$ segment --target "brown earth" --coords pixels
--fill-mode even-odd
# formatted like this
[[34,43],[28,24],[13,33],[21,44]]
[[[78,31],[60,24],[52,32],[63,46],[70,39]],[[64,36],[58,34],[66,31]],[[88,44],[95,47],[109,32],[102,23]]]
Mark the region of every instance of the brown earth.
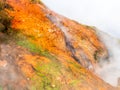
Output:
[[[2,12],[0,17],[4,18],[0,22],[1,26],[0,27],[0,39],[1,43],[0,44],[1,48],[0,53],[0,85],[3,90],[117,90],[117,88],[113,87],[106,83],[95,75],[93,74],[95,66],[97,68],[97,62],[102,58],[107,58],[108,56],[107,50],[103,43],[99,39],[96,34],[95,30],[88,26],[80,24],[74,21],[62,16],[55,13],[47,8],[43,3],[36,0],[0,0],[1,8],[0,12]],[[4,11],[5,15],[1,16]],[[7,24],[3,23],[7,21]],[[5,16],[7,17],[2,17]]]

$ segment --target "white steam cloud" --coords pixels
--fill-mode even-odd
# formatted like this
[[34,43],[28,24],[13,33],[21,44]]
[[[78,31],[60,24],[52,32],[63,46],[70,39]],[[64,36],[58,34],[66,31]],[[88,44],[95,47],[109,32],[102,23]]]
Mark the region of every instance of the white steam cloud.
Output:
[[81,23],[89,25],[95,26],[101,30],[103,30],[103,31],[120,38],[120,24],[119,26],[120,22],[120,0],[42,0],[42,2],[44,2],[48,7],[56,12],[61,14],[65,16],[75,20]]
[[96,69],[96,73],[105,81],[114,86],[117,86],[118,84],[118,79],[120,79],[120,40],[117,39],[112,37],[109,35],[100,31],[97,32],[99,33],[97,33],[101,40],[106,46],[108,50],[109,54],[109,58],[104,60],[101,60],[100,65],[100,67]]
[[[42,0],[47,6],[56,12],[61,14],[65,16],[75,20],[81,23],[82,23],[98,27],[99,29],[112,35],[120,38],[120,18],[120,11],[119,13],[120,7],[120,0]],[[96,69],[96,73],[104,80],[114,86],[117,86],[118,82],[118,78],[120,77],[120,42],[118,39],[111,37],[108,35],[102,32],[98,31],[98,34],[101,40],[102,41],[104,42],[108,49],[109,53],[109,58],[105,60],[101,60],[100,65],[100,67]]]

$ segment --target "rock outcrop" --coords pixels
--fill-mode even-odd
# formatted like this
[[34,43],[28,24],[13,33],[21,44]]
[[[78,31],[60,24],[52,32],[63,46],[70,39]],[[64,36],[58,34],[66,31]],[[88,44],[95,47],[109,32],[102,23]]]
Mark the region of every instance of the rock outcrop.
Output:
[[[35,90],[117,90],[117,88],[113,87],[106,83],[95,75],[93,74],[95,66],[97,68],[97,62],[102,58],[107,58],[108,54],[107,50],[105,46],[99,39],[97,35],[95,30],[89,26],[83,25],[76,22],[58,14],[48,9],[41,1],[35,0],[0,0],[0,38],[1,42],[0,65],[0,84],[3,90]],[[2,16],[6,16],[5,20]],[[2,11],[6,14],[1,14]],[[3,22],[4,19],[4,24]]]

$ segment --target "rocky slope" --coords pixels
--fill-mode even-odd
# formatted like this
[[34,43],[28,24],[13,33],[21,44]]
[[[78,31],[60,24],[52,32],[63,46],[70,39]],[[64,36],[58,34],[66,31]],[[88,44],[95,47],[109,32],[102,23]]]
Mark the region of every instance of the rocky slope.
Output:
[[0,47],[1,45],[0,52],[0,85],[3,90],[117,90],[117,88],[113,87],[106,83],[95,75],[93,74],[94,70],[97,66],[98,61],[102,58],[107,58],[108,54],[107,50],[105,46],[99,39],[94,29],[88,26],[80,24],[74,21],[62,16],[57,14],[49,9],[41,2],[37,0],[0,0]]

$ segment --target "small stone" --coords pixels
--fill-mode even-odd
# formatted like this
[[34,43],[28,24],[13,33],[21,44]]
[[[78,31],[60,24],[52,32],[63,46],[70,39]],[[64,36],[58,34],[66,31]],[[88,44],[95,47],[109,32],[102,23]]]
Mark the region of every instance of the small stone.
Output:
[[0,59],[0,67],[6,67],[7,65],[7,61],[6,60],[2,60],[2,62]]
[[61,78],[59,77],[57,77],[57,80],[61,80]]
[[54,88],[55,86],[53,83],[52,87]]
[[27,78],[27,80],[30,80],[30,78]]
[[52,29],[48,29],[48,32],[52,32],[51,33],[55,31]]

